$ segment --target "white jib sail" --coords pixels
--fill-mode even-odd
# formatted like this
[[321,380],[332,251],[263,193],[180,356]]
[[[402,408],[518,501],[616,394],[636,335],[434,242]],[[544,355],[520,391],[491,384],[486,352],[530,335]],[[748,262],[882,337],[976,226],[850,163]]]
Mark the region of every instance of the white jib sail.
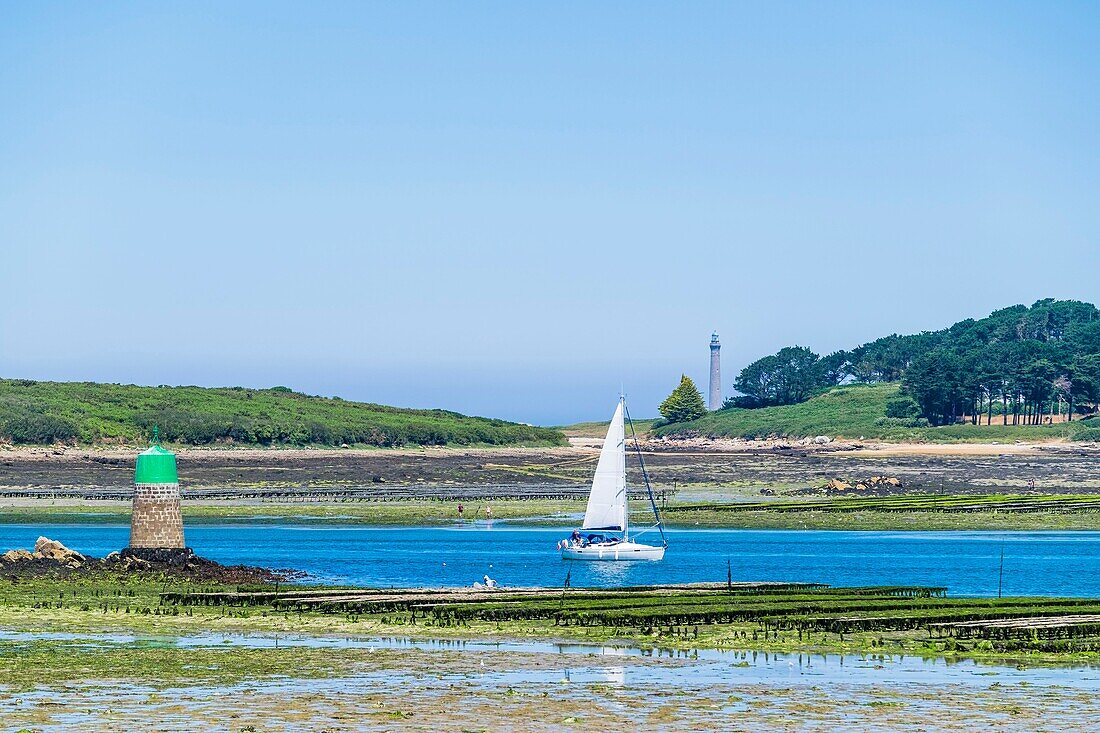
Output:
[[598,462],[583,523],[583,529],[612,531],[626,533],[627,527],[625,456],[624,409],[622,400],[620,400],[609,427]]

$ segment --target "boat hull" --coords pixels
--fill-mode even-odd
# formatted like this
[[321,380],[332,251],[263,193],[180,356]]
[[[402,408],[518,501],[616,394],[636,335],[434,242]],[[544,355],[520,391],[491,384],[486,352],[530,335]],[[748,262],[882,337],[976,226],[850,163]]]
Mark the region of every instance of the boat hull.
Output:
[[593,561],[654,561],[663,559],[665,547],[640,544],[632,542],[622,542],[611,545],[598,544],[581,547],[571,546],[562,549],[562,558],[566,560]]

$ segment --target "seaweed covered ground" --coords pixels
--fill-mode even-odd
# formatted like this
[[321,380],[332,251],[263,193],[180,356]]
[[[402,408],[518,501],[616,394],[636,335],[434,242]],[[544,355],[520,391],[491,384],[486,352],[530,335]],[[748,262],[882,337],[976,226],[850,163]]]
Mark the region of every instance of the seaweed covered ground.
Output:
[[[350,733],[354,731],[593,731],[827,731],[1025,731],[1033,733],[1093,730],[1100,708],[1094,687],[1076,680],[1051,679],[1010,668],[971,668],[959,673],[940,664],[914,669],[883,658],[800,658],[796,656],[748,655],[744,661],[711,665],[614,657],[595,653],[566,657],[493,650],[455,651],[382,650],[322,655],[331,662],[325,675],[309,660],[319,655],[291,649],[263,656],[292,658],[302,671],[286,676],[247,676],[239,681],[210,683],[195,679],[160,685],[156,676],[136,677],[125,684],[92,679],[69,685],[47,681],[26,692],[0,687],[0,721],[13,730],[105,733],[126,730],[310,733]],[[190,650],[189,659],[198,668],[238,654],[234,650]],[[852,678],[847,673],[858,666],[868,674]],[[719,666],[722,674],[706,674]]]
[[356,589],[263,585],[244,587],[145,574],[96,573],[86,575],[0,581],[0,724],[5,730],[94,731],[149,729],[172,731],[535,730],[925,730],[1084,731],[1100,714],[1094,670],[1096,629],[1083,625],[1077,634],[998,635],[931,626],[950,615],[954,622],[1080,617],[1100,600],[1077,599],[954,599],[933,588],[828,588],[808,585],[746,584],[595,590],[499,592]]
[[836,587],[799,583],[718,583],[600,589],[593,588],[500,590],[359,588],[278,583],[235,585],[148,571],[93,570],[77,575],[68,573],[35,577],[6,576],[0,579],[0,628],[17,631],[168,634],[248,633],[434,636],[460,639],[531,638],[648,645],[674,649],[748,648],[778,652],[911,654],[1038,661],[1089,660],[1100,657],[1100,599],[1033,597],[977,598],[948,596],[944,589],[915,586]]

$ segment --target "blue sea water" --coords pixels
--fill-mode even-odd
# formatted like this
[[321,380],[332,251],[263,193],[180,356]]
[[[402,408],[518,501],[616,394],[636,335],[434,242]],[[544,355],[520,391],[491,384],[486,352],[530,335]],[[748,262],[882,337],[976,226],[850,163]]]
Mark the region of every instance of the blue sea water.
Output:
[[[187,544],[201,555],[228,564],[240,563],[303,571],[319,582],[387,586],[464,586],[489,575],[505,586],[561,586],[568,572],[572,586],[609,586],[727,580],[727,566],[734,581],[820,582],[835,585],[914,584],[944,586],[954,595],[996,596],[1002,547],[1004,552],[1003,587],[1004,595],[1055,595],[1100,597],[1100,532],[854,532],[798,530],[670,530],[670,546],[663,562],[593,563],[562,561],[554,544],[569,533],[567,528],[520,527],[497,521],[493,527],[480,522],[458,527],[433,528],[223,524],[188,526]],[[127,544],[127,526],[79,525],[0,525],[0,550],[32,547],[38,535],[50,536],[83,553],[102,556]]]

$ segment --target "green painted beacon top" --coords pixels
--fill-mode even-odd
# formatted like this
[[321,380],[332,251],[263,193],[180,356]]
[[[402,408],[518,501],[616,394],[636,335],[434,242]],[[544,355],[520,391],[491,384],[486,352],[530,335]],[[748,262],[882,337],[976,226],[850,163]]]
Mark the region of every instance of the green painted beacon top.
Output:
[[178,478],[176,458],[175,454],[162,448],[159,444],[159,431],[154,429],[153,445],[137,456],[134,484],[178,484]]

